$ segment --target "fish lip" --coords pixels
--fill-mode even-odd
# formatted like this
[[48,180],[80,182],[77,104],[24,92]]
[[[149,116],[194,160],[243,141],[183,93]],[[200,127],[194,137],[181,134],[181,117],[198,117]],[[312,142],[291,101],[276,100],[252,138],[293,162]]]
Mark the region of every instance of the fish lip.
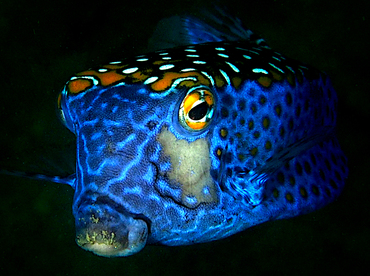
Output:
[[85,250],[90,251],[97,255],[107,257],[113,257],[128,256],[136,253],[142,249],[145,245],[150,231],[150,220],[143,215],[130,213],[122,206],[107,197],[98,197],[96,201],[88,200],[80,204],[75,214],[76,222],[76,243]]
[[146,244],[148,236],[148,228],[146,222],[140,219],[133,219],[130,225],[127,225],[127,231],[123,231],[123,236],[122,231],[108,230],[103,227],[89,227],[79,230],[76,234],[76,243],[85,250],[90,251],[97,255],[105,257],[120,257],[133,255],[143,249]]

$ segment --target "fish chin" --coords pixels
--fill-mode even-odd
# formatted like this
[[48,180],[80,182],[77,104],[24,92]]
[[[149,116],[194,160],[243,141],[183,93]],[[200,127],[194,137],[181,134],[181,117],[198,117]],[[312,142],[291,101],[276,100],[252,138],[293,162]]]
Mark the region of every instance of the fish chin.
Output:
[[136,253],[142,249],[146,243],[148,235],[148,225],[144,220],[125,214],[102,207],[97,208],[96,205],[90,208],[86,208],[87,212],[78,212],[79,216],[76,219],[76,243],[85,250],[90,251],[97,255],[107,257],[113,257],[128,256]]

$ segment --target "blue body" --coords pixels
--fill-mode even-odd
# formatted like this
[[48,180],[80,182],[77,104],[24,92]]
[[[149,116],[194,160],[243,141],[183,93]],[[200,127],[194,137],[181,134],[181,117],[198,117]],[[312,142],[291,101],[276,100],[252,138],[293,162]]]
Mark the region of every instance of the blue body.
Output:
[[[212,42],[180,47],[128,59],[76,74],[67,84],[60,96],[59,106],[63,122],[77,136],[77,153],[76,174],[63,181],[75,188],[73,212],[76,219],[77,243],[84,248],[102,256],[125,256],[137,252],[146,244],[183,245],[220,239],[266,221],[291,217],[313,211],[334,200],[342,190],[347,173],[346,160],[334,134],[337,98],[327,76],[313,68],[301,64],[273,51],[259,39],[252,39],[247,31],[245,41]],[[199,30],[189,36],[196,36],[204,30]]]

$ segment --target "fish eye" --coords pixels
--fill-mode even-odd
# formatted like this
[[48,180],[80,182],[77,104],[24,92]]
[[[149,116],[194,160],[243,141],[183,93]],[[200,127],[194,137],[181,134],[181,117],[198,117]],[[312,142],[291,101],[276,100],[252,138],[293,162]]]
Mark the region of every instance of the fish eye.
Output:
[[209,124],[214,116],[215,100],[213,93],[207,88],[202,87],[190,90],[184,98],[180,106],[179,111],[179,120],[181,125],[186,129],[190,131],[200,131],[205,129]]

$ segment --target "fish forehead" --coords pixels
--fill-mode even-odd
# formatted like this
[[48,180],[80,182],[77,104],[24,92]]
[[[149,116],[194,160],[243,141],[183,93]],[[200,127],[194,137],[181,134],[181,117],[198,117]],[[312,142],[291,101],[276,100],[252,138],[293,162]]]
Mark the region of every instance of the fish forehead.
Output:
[[244,80],[256,80],[264,88],[268,88],[275,81],[288,80],[291,85],[295,85],[295,81],[301,82],[304,75],[312,80],[319,77],[318,71],[303,65],[265,47],[258,47],[248,42],[213,42],[179,47],[172,49],[159,51],[118,61],[76,74],[67,84],[66,89],[69,94],[78,94],[95,87],[109,87],[119,84],[144,84],[148,89],[145,93],[154,98],[163,97],[175,91],[174,87],[183,81],[183,86],[205,85],[220,88],[230,85],[238,89]]
[[[268,92],[270,87],[275,83],[285,81],[284,86],[294,89],[297,84],[302,84],[303,80],[308,81],[321,78],[319,72],[312,68],[304,66],[273,51],[266,47],[258,47],[248,42],[212,42],[175,48],[130,58],[78,73],[67,83],[63,92],[68,98],[67,102],[75,117],[81,122],[87,113],[90,118],[95,116],[97,120],[108,117],[122,120],[126,118],[140,118],[146,115],[164,114],[164,110],[172,104],[179,101],[186,90],[196,86],[205,86],[213,89],[215,96],[220,98],[225,94],[233,94],[236,98],[250,101],[254,96],[252,91]],[[274,93],[267,94],[265,99],[275,97]],[[253,85],[242,85],[247,82],[253,82]],[[223,102],[224,109],[231,107]],[[221,116],[220,121],[226,119]],[[120,102],[114,106],[114,102]],[[113,112],[105,112],[109,109]],[[219,106],[218,111],[223,107]]]

